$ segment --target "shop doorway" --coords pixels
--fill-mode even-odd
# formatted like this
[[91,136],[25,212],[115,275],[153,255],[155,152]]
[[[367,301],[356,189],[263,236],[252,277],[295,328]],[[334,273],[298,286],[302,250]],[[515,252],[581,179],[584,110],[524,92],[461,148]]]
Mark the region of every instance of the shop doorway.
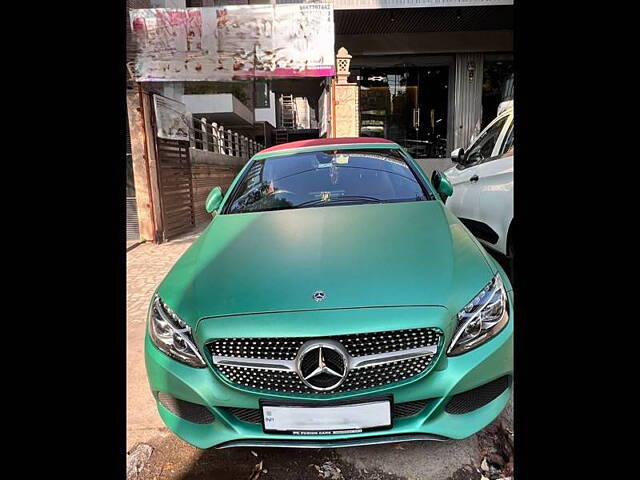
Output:
[[444,158],[448,155],[450,87],[450,65],[437,65],[420,67],[413,66],[407,67],[361,68],[358,75],[360,95],[360,135],[386,138],[400,144],[415,158]]

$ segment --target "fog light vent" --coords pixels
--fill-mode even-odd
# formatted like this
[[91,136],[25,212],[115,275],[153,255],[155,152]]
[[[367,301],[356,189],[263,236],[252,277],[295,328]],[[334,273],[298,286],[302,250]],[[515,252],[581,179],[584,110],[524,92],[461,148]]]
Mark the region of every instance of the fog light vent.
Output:
[[481,386],[463,393],[456,395],[450,400],[445,409],[446,412],[452,414],[465,414],[477,409],[487,404],[496,398],[508,388],[509,384],[509,380],[508,376],[503,376],[493,381]]
[[214,417],[212,413],[204,406],[175,398],[161,391],[158,395],[158,399],[162,404],[166,408],[175,415],[190,422],[201,424],[206,424],[213,423]]
[[258,424],[262,423],[262,414],[260,409],[242,408],[229,408],[228,410],[237,418],[240,420],[251,423]]
[[394,404],[393,409],[393,418],[403,418],[412,416],[416,415],[422,411],[429,402],[429,400],[420,400],[418,401],[399,403]]

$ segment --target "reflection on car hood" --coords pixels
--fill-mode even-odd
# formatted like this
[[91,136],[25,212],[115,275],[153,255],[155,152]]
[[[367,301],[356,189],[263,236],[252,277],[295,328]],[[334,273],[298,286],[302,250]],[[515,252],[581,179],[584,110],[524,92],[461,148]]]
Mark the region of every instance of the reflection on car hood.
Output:
[[[218,216],[176,264],[159,287],[158,294],[186,321],[193,324],[198,318],[244,313],[402,305],[439,305],[454,309],[462,308],[489,280],[493,272],[478,244],[454,216],[437,201],[335,206]],[[325,293],[325,300],[315,301],[313,296],[318,290]]]

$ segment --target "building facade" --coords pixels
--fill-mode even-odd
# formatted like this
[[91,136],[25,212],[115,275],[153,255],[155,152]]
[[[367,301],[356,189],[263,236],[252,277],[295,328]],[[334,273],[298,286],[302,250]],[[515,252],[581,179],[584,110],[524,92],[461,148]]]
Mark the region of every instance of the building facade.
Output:
[[[417,157],[430,158],[446,157],[454,148],[466,147],[474,136],[494,117],[513,74],[513,2],[497,1],[448,1],[335,0],[334,5],[336,48],[345,47],[351,56],[351,79],[359,85],[359,135],[386,137],[401,144]],[[387,8],[370,8],[373,3]]]
[[[471,140],[497,113],[498,104],[507,97],[507,83],[513,85],[513,0],[333,0],[335,31],[335,51],[345,47],[351,57],[350,83],[357,84],[357,105],[358,136],[382,136],[396,141],[418,157],[446,157],[454,148],[467,146]],[[331,78],[297,78],[226,82],[162,82],[163,94],[186,104],[188,113],[233,128],[267,145],[305,138],[331,136],[335,129],[327,129],[336,99],[326,96]],[[149,8],[184,8],[235,5],[256,5],[319,2],[296,0],[148,0]]]
[[[446,168],[451,164],[447,158],[453,149],[467,146],[508,101],[513,101],[513,0],[336,0],[330,1],[298,0],[128,0],[127,9],[161,8],[165,9],[299,3],[331,3],[333,8],[334,48],[337,55],[335,77],[258,78],[227,81],[161,81],[138,84],[128,79],[129,126],[134,126],[134,109],[140,102],[137,98],[139,88],[181,103],[191,118],[199,122],[192,129],[202,149],[201,124],[223,126],[248,141],[266,146],[301,139],[338,136],[361,136],[384,137],[399,143],[418,159],[429,159],[427,168]],[[156,184],[149,177],[146,152],[152,153],[153,147],[138,140],[129,145],[128,170],[132,177],[127,190],[128,218],[128,238],[145,237],[142,226],[149,223],[151,199]],[[131,62],[136,54],[129,29],[126,61]],[[132,138],[140,139],[139,127],[132,128]]]

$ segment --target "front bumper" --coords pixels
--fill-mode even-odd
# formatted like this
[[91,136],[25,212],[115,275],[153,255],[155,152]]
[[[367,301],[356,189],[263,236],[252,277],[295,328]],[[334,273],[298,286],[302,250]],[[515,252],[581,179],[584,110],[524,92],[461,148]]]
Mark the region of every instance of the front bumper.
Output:
[[[393,394],[395,403],[407,402],[427,399],[431,400],[421,412],[414,416],[394,419],[392,429],[351,434],[306,437],[284,434],[264,433],[261,425],[241,421],[229,412],[226,407],[259,409],[259,398],[279,398],[284,401],[288,396],[245,391],[222,382],[209,368],[193,368],[175,361],[158,350],[147,335],[145,342],[145,357],[148,377],[152,392],[164,392],[176,398],[207,407],[216,419],[210,424],[193,423],[174,414],[157,400],[157,409],[167,427],[186,442],[199,448],[241,446],[336,447],[400,441],[461,439],[470,436],[485,427],[499,415],[506,405],[512,392],[513,346],[513,299],[510,298],[510,321],[498,335],[476,349],[456,357],[441,355],[431,371],[413,381],[362,392],[355,392],[350,396],[365,399],[383,394]],[[484,405],[468,413],[458,414],[446,413],[445,408],[453,396],[486,384],[505,375],[509,378],[508,387],[498,396]]]

